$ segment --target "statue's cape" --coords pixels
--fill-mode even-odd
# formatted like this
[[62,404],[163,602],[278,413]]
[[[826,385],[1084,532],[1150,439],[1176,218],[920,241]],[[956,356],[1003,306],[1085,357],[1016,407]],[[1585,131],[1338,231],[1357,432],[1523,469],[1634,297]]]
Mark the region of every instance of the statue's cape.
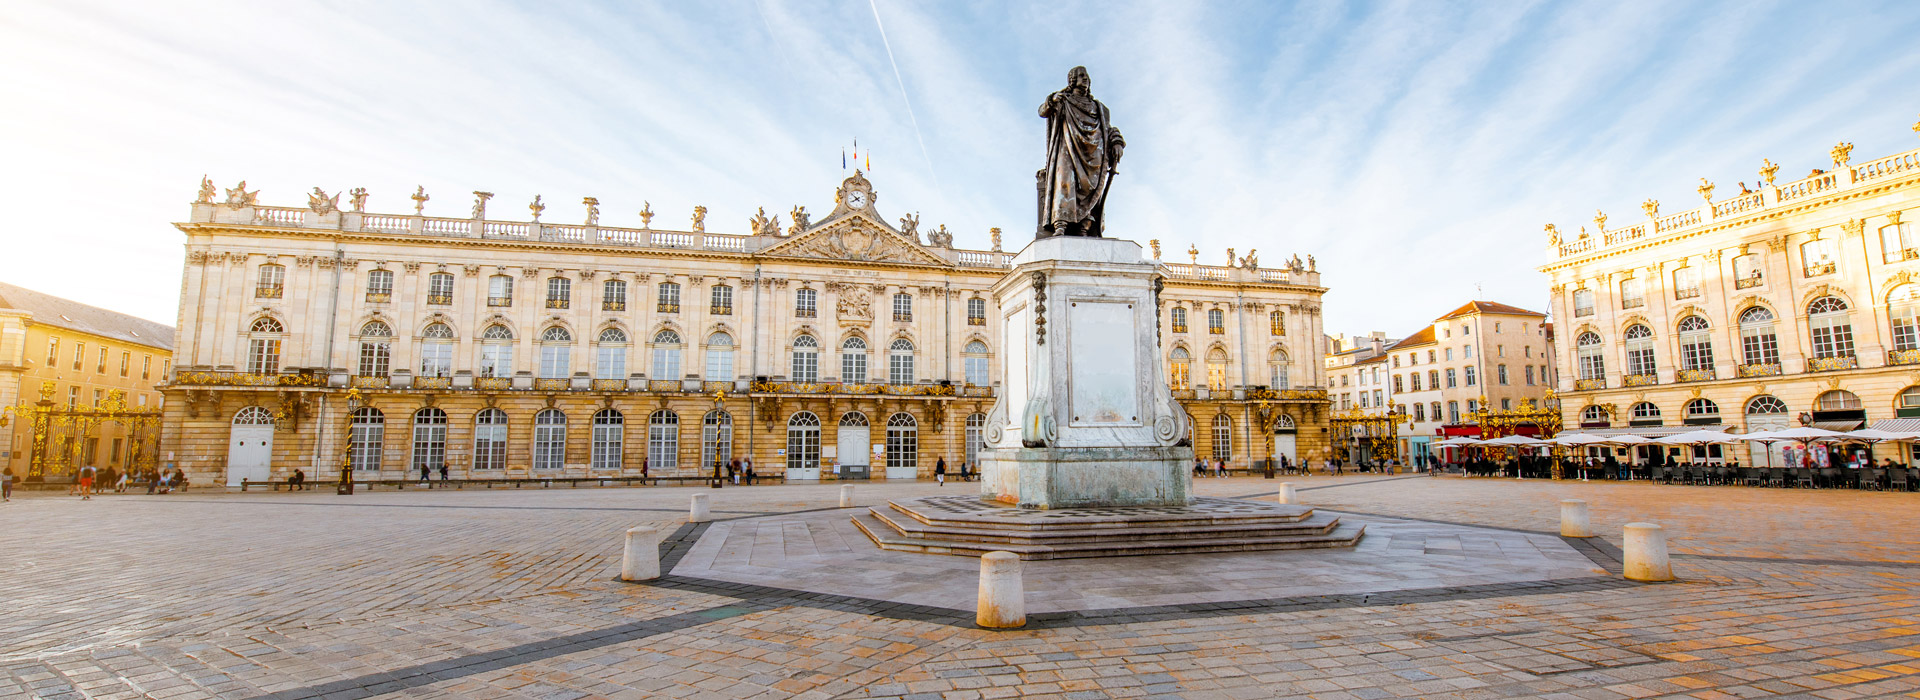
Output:
[[1093,97],[1067,94],[1057,103],[1050,97],[1047,104],[1051,109],[1048,116],[1047,222],[1079,222],[1092,216],[1094,206],[1104,197],[1108,180],[1110,130],[1106,107]]

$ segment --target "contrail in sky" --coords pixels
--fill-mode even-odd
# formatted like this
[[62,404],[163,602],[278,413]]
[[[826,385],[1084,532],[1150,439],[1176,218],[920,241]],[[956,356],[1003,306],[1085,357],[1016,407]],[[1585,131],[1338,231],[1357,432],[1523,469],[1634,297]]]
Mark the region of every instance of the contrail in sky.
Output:
[[937,171],[933,165],[910,100],[904,87],[904,82],[892,51],[874,0],[868,0],[873,13],[879,33],[893,69],[905,105],[918,142],[921,148],[943,206],[947,206],[947,201]]

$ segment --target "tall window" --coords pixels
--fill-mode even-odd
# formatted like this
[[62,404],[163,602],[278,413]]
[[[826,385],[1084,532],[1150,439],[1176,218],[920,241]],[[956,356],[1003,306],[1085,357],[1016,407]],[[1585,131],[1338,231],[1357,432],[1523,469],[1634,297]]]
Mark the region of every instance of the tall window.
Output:
[[1216,335],[1224,334],[1224,311],[1219,309],[1208,309],[1207,314],[1209,333]]
[[1464,368],[1464,384],[1467,386],[1475,386],[1477,382],[1476,367],[1471,365]]
[[897,385],[906,385],[914,383],[914,345],[904,337],[893,341],[890,347],[889,360],[889,383]]
[[96,357],[96,373],[105,374],[107,370],[107,358],[110,350],[104,345],[97,346]]
[[1447,410],[1448,422],[1452,424],[1459,424],[1460,420],[1459,405],[1457,401],[1447,401]]
[[282,298],[284,290],[285,267],[275,264],[266,264],[259,267],[255,298],[272,299]]
[[1772,365],[1780,362],[1777,338],[1774,325],[1775,317],[1768,309],[1756,306],[1748,309],[1739,316],[1741,338],[1742,360],[1744,365]]
[[367,279],[367,302],[390,302],[394,277],[391,270],[379,269],[369,271]]
[[734,365],[734,341],[728,333],[716,332],[707,337],[704,375],[707,381],[731,381],[735,378]]
[[718,284],[711,287],[710,293],[711,311],[712,315],[732,315],[733,288],[723,284]]
[[[1408,375],[1409,392],[1418,392],[1423,390],[1422,377],[1421,372],[1415,371]],[[1396,383],[1395,391],[1399,392],[1399,385]]]
[[1590,331],[1579,335],[1576,341],[1576,348],[1579,373],[1579,378],[1583,380],[1604,380],[1605,372],[1602,338]]
[[627,293],[628,286],[626,281],[617,279],[611,279],[603,282],[603,299],[602,310],[607,311],[626,311]]
[[1187,311],[1184,307],[1178,306],[1173,306],[1170,313],[1172,332],[1177,333],[1183,333],[1187,332],[1188,326]]
[[1213,421],[1211,438],[1212,456],[1214,460],[1232,460],[1232,441],[1233,437],[1232,420],[1226,413],[1217,414]]
[[1733,258],[1732,264],[1736,289],[1744,289],[1758,286],[1763,281],[1763,273],[1758,254],[1743,254]]
[[1509,378],[1507,366],[1503,364],[1497,365],[1497,378],[1498,384],[1504,386],[1509,385]]
[[1833,243],[1832,239],[1814,239],[1801,244],[1800,249],[1802,257],[1804,275],[1808,277],[1818,276],[1833,273],[1836,269],[1836,261]]
[[678,430],[679,422],[677,414],[669,410],[657,410],[648,419],[648,457],[650,470],[673,470],[678,468]]
[[131,354],[129,351],[122,351],[119,367],[119,376],[124,377],[128,377],[130,372]]
[[970,464],[978,463],[978,455],[983,446],[986,418],[985,414],[974,413],[968,415],[965,421],[964,461]]
[[604,470],[621,468],[624,442],[624,415],[615,409],[604,409],[593,415],[590,463],[592,469]]
[[1277,390],[1290,388],[1289,372],[1290,364],[1288,355],[1283,348],[1275,348],[1270,354],[1269,363],[1270,387]]
[[966,304],[967,325],[978,326],[984,326],[986,323],[986,307],[985,300],[977,297],[967,299]]
[[448,305],[452,304],[454,289],[454,276],[448,273],[440,272],[430,273],[428,280],[429,284],[427,300],[428,305]]
[[51,367],[58,363],[59,344],[60,342],[58,337],[49,337],[48,342],[46,365]]
[[1217,347],[1207,354],[1207,385],[1210,391],[1218,392],[1227,390],[1227,367],[1228,359],[1226,353]]
[[552,309],[565,309],[570,308],[571,287],[571,281],[564,277],[556,276],[548,279],[547,290],[546,307]]
[[796,291],[795,300],[795,316],[799,318],[815,318],[817,314],[817,291],[810,288],[801,288]]
[[384,436],[384,416],[382,412],[372,407],[363,407],[354,411],[350,419],[349,450],[350,468],[355,471],[377,471],[381,468]]
[[539,377],[550,379],[565,379],[571,376],[570,357],[573,341],[571,335],[566,329],[559,326],[554,326],[546,329],[541,336]]
[[1920,285],[1904,284],[1895,288],[1888,296],[1888,306],[1894,350],[1908,350],[1920,348]]
[[702,449],[701,464],[708,467],[730,463],[733,432],[733,422],[730,414],[724,411],[716,410],[707,413],[703,419],[702,430]]
[[1673,274],[1675,299],[1687,299],[1700,297],[1700,283],[1699,268],[1689,265],[1675,270]]
[[85,358],[85,343],[81,342],[76,342],[72,359],[72,370],[76,371],[80,371],[83,366]]
[[1535,367],[1532,365],[1527,365],[1524,369],[1525,384],[1528,386],[1532,386],[1536,385],[1536,378]]
[[842,368],[841,375],[842,382],[855,384],[866,383],[867,379],[868,358],[867,354],[868,346],[862,338],[854,336],[846,339],[843,343],[841,351]]
[[281,344],[284,336],[284,327],[276,320],[269,317],[262,317],[253,323],[250,330],[247,372],[253,374],[275,374],[279,372]]
[[1270,333],[1274,336],[1286,336],[1285,319],[1284,312],[1278,310],[1270,311]]
[[896,293],[892,298],[893,321],[904,322],[912,320],[912,297],[905,293]]
[[663,328],[653,339],[653,359],[652,364],[653,378],[659,380],[672,380],[681,378],[681,363],[682,340],[676,332]]
[[1906,260],[1920,258],[1920,248],[1911,233],[1910,224],[1902,223],[1881,227],[1880,232],[1885,263],[1901,262]]
[[507,413],[498,409],[488,408],[477,413],[475,418],[474,453],[472,466],[474,470],[499,470],[505,467],[508,422]]
[[1170,384],[1174,389],[1186,389],[1191,388],[1190,371],[1190,354],[1185,348],[1177,347],[1171,352],[1169,360]]
[[532,468],[537,469],[559,469],[564,467],[566,431],[567,420],[565,414],[556,409],[549,408],[541,411],[535,417],[535,425]]
[[1681,351],[1683,369],[1700,371],[1711,370],[1713,364],[1710,328],[1707,321],[1699,316],[1689,316],[1680,322],[1677,327]]
[[480,347],[479,377],[507,377],[513,375],[513,332],[503,325],[495,324],[489,326],[483,331]]
[[150,374],[152,359],[152,355],[143,355],[141,378],[143,380],[151,379]]
[[1652,331],[1646,326],[1641,324],[1635,324],[1626,329],[1624,334],[1626,353],[1626,373],[1630,375],[1651,375],[1655,373],[1655,360]]
[[629,338],[625,332],[618,328],[609,327],[603,330],[598,337],[595,362],[595,379],[616,380],[626,378],[627,372],[626,366]]
[[1623,309],[1638,308],[1644,306],[1644,282],[1637,278],[1631,278],[1622,281],[1620,287],[1621,305]]
[[377,321],[370,321],[360,329],[358,376],[387,377],[390,370],[392,333],[387,324]]
[[1577,317],[1594,315],[1594,295],[1591,289],[1578,289],[1573,292],[1574,314]]
[[1854,351],[1852,330],[1845,302],[1835,297],[1828,296],[1814,300],[1808,307],[1814,357],[1819,358],[1852,356]]
[[1447,388],[1454,388],[1457,386],[1458,378],[1456,370],[1452,368],[1445,369]]
[[787,437],[786,446],[787,468],[818,468],[820,464],[821,431],[819,418],[814,413],[802,411],[792,415],[787,424]]
[[680,303],[680,285],[672,282],[663,282],[658,285],[658,292],[657,311],[661,313],[678,313]]
[[989,373],[990,360],[986,344],[978,340],[973,340],[968,343],[963,350],[965,381],[969,384],[977,386],[986,386],[990,384]]
[[454,334],[450,327],[441,323],[428,324],[422,333],[420,375],[426,377],[445,377],[451,374],[452,355],[454,348]]
[[917,468],[918,460],[917,422],[910,414],[903,412],[892,414],[886,425],[885,459],[887,468]]
[[791,381],[808,383],[818,381],[818,341],[812,335],[802,335],[794,340],[791,354],[789,377]]
[[494,275],[489,278],[488,293],[488,307],[512,307],[514,285],[513,278],[507,275]]
[[428,407],[414,413],[411,469],[417,471],[423,468],[430,470],[437,470],[445,464],[447,429],[447,417],[444,411],[438,408]]

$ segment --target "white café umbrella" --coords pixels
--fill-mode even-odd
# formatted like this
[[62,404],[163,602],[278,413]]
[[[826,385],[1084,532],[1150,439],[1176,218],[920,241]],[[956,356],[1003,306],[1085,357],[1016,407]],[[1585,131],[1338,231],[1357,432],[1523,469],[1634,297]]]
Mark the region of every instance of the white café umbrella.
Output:
[[1623,445],[1639,445],[1654,444],[1655,440],[1638,435],[1629,434],[1610,436],[1605,439],[1606,444]]
[[1512,435],[1485,441],[1485,444],[1494,445],[1521,446],[1532,446],[1545,444],[1545,441],[1525,436],[1517,435]]
[[1871,428],[1865,428],[1845,433],[1840,438],[1846,440],[1855,440],[1873,443],[1884,441],[1901,441],[1913,439],[1914,434],[1887,431]]
[[1471,446],[1482,445],[1486,441],[1460,436],[1440,441],[1436,444],[1443,446]]
[[1581,446],[1606,444],[1608,439],[1601,436],[1583,433],[1568,433],[1547,441],[1553,444],[1568,446]]
[[[1791,440],[1805,443],[1821,440],[1842,437],[1844,433],[1812,427],[1798,427],[1773,431],[1769,434],[1776,440]],[[1750,435],[1747,439],[1755,439]]]
[[1723,432],[1702,430],[1696,430],[1655,439],[1654,442],[1671,445],[1687,445],[1713,443],[1727,443],[1736,442],[1741,438]]

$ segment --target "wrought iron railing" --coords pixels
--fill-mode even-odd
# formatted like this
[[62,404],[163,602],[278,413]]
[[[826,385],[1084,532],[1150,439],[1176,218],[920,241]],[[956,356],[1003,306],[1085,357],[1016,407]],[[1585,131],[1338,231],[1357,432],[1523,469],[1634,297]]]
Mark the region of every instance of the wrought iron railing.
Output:
[[512,307],[513,299],[512,295],[506,296],[488,296],[488,307]]
[[426,298],[426,303],[430,305],[451,305],[453,300],[453,295],[449,293],[429,293]]
[[799,308],[795,310],[795,318],[817,318],[817,311],[813,308]]
[[1716,379],[1716,373],[1714,368],[1708,367],[1709,368],[1687,369],[1680,369],[1676,374],[1676,382],[1689,382],[1710,381]]
[[897,311],[893,313],[893,320],[896,322],[912,322],[912,316],[911,312],[901,312]]
[[967,325],[974,326],[982,326],[986,325],[986,320],[984,317],[972,316],[967,317]]
[[648,391],[661,392],[665,392],[680,391],[682,386],[680,380],[664,380],[656,379],[648,381],[647,385]]
[[1920,364],[1920,348],[1911,348],[1907,349],[1897,349],[1889,350],[1887,354],[1888,358],[1887,364],[1892,365],[1909,365]]
[[1808,358],[1807,363],[1807,372],[1820,372],[1856,369],[1857,361],[1854,355],[1848,354],[1835,356]]
[[1631,374],[1623,376],[1623,386],[1630,387],[1658,385],[1658,377],[1654,374]]
[[1741,378],[1772,376],[1782,375],[1782,367],[1779,362],[1767,363],[1745,364],[1739,366],[1738,375]]
[[1171,324],[1172,330],[1171,332],[1178,334],[1183,334],[1188,332],[1188,326],[1185,324],[1179,323]]
[[1810,277],[1822,276],[1835,272],[1837,266],[1833,263],[1825,263],[1823,264],[1810,264],[1805,267],[1804,277]]
[[416,377],[413,381],[414,388],[425,389],[442,389],[451,388],[452,384],[450,377],[440,376],[424,376],[420,377]]
[[1605,378],[1594,378],[1590,379],[1576,379],[1574,387],[1576,391],[1583,391],[1604,389],[1607,387]]
[[621,379],[594,379],[591,384],[591,388],[596,391],[622,391],[626,390],[628,385],[627,380]]
[[256,298],[269,299],[280,299],[283,295],[283,287],[279,285],[263,285],[256,288]]
[[207,370],[203,371],[181,371],[175,373],[171,383],[181,385],[244,386],[318,387],[326,385],[326,378],[324,374],[305,372],[257,373]]
[[496,391],[511,390],[511,378],[499,377],[482,377],[475,379],[474,385],[477,390],[492,391]]

